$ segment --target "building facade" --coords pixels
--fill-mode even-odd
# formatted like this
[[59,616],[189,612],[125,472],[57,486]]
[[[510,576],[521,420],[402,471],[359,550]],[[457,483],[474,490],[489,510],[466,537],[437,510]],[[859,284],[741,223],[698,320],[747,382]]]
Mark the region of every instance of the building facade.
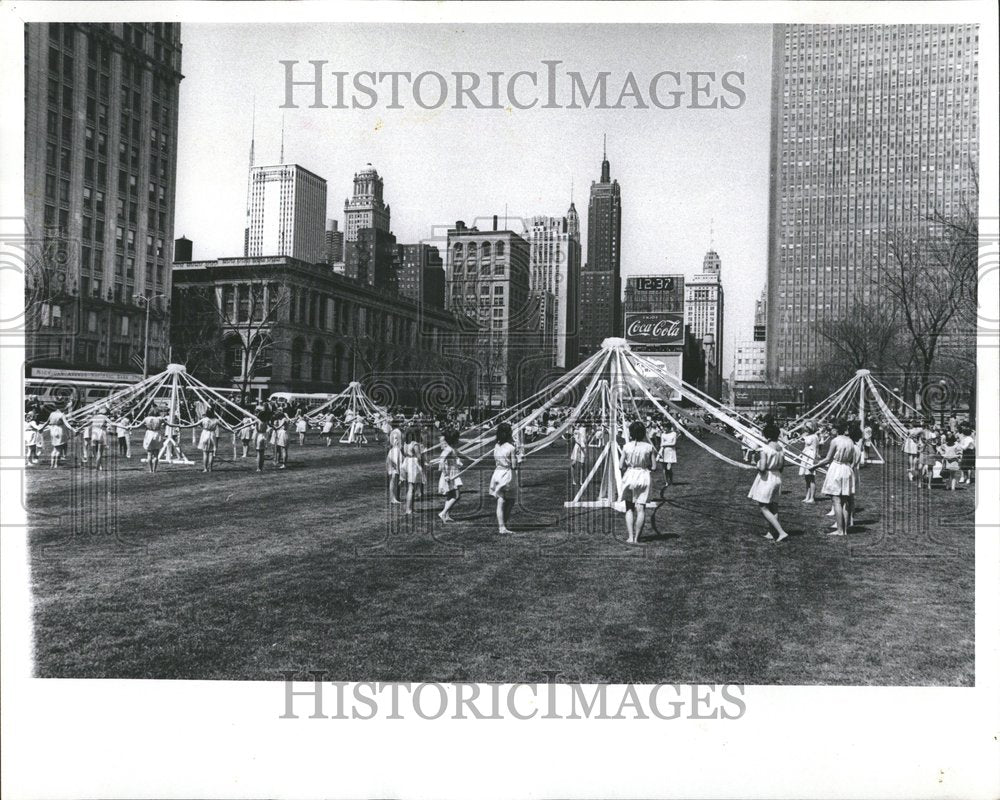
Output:
[[390,206],[383,202],[384,182],[374,167],[369,163],[354,176],[352,197],[346,200],[344,208],[345,218],[344,238],[346,243],[355,242],[361,229],[372,228],[386,232],[390,231]]
[[[424,383],[437,376],[447,363],[449,353],[461,353],[461,343],[456,341],[457,324],[453,315],[402,297],[389,295],[332,272],[324,264],[314,264],[283,256],[248,258],[230,258],[174,264],[173,349],[194,375],[248,388],[248,398],[256,399],[275,391],[308,392],[334,392],[342,390],[350,380],[373,380],[396,397],[385,399],[388,404],[418,404]],[[454,393],[464,398],[465,387]]]
[[396,279],[399,293],[413,300],[440,309],[444,309],[445,293],[445,275],[442,258],[437,247],[424,243],[397,245]]
[[297,164],[277,164],[250,167],[249,225],[247,239],[247,257],[254,257],[286,255],[309,263],[321,263],[326,261],[325,228],[327,193],[326,180]]
[[[581,251],[579,237],[579,223],[575,208],[572,204],[566,217],[535,216],[528,221],[526,236],[530,249],[530,289],[540,296],[547,313],[542,316],[542,320],[550,319],[550,328],[544,331],[552,349],[556,367],[570,368],[576,365],[578,288]],[[552,296],[549,302],[543,296],[547,293]],[[570,222],[575,217],[575,225]]]
[[142,354],[147,297],[152,304],[149,338],[150,364],[164,365],[168,346],[171,247],[174,231],[179,85],[182,79],[179,23],[28,23],[25,27],[25,94],[26,322],[25,345],[28,364],[48,364],[96,369],[136,368],[134,356]]
[[611,181],[610,165],[605,152],[602,161],[600,181],[591,184],[588,212],[588,240],[587,259],[581,274],[579,311],[580,359],[588,357],[597,351],[605,338],[621,334],[621,192],[617,180]]
[[503,406],[513,402],[526,391],[526,361],[534,360],[541,364],[551,364],[551,354],[542,347],[540,328],[541,301],[530,293],[530,246],[517,232],[505,230],[481,231],[460,221],[448,232],[446,258],[446,302],[450,311],[471,321],[476,365],[478,373],[477,400],[481,406]]
[[702,272],[690,278],[685,287],[685,321],[695,337],[704,346],[707,363],[706,391],[715,398],[720,397],[722,386],[724,299],[724,293],[721,281],[721,260],[716,251],[710,249],[704,257]]
[[972,197],[978,158],[978,30],[973,24],[918,25],[775,25],[773,52],[767,344],[769,375],[781,383],[826,359],[830,349],[816,330],[820,321],[848,317],[856,297],[879,303],[876,266],[885,253],[885,236],[901,233],[915,238],[928,231],[933,212],[949,215]]
[[343,231],[339,230],[339,224],[337,220],[327,219],[326,223],[325,238],[325,263],[332,268],[335,264],[343,262],[344,256],[344,235]]

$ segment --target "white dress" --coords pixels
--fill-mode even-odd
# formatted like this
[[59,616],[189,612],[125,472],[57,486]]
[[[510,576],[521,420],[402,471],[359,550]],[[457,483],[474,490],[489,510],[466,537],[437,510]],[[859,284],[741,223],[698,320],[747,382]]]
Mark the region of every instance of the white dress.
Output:
[[402,480],[404,480],[408,483],[425,483],[425,475],[420,460],[422,453],[421,445],[415,441],[411,441],[404,446],[403,451],[404,457],[401,466],[400,475]]
[[576,463],[582,463],[586,461],[585,451],[587,440],[586,428],[582,426],[578,426],[574,431],[573,436],[574,445],[571,454],[570,461]]
[[677,463],[676,446],[678,435],[675,431],[662,433],[660,441],[660,446],[659,461],[666,464],[672,464]]
[[819,436],[815,433],[811,433],[803,437],[804,446],[802,456],[803,463],[799,466],[798,474],[802,476],[815,474],[814,465],[817,461],[819,441]]
[[493,496],[499,498],[512,498],[516,492],[516,485],[514,481],[514,468],[516,457],[516,450],[513,444],[509,443],[495,445],[494,456],[496,466],[490,482],[489,493]]
[[832,441],[833,459],[828,468],[821,493],[828,496],[844,496],[853,495],[856,490],[856,473],[854,467],[858,455],[853,441],[847,435],[839,435]]
[[143,449],[148,452],[154,450],[158,451],[162,444],[162,436],[161,429],[163,422],[162,417],[151,416],[144,419],[143,423],[146,429],[143,441]]
[[216,448],[216,444],[215,433],[219,424],[218,418],[210,418],[206,417],[201,420],[202,431],[197,445],[200,450],[207,452],[214,452]]
[[758,471],[747,497],[761,504],[769,504],[775,501],[780,494],[782,485],[781,472],[784,465],[784,455],[783,450],[779,444],[767,442],[759,450]]
[[638,505],[647,503],[651,484],[651,473],[656,464],[655,449],[648,441],[628,441],[623,448],[623,461],[626,467],[623,477],[619,502],[628,501]]
[[438,494],[445,495],[456,490],[463,485],[459,472],[461,464],[458,453],[452,448],[446,445],[443,450],[439,459],[440,473],[438,488]]

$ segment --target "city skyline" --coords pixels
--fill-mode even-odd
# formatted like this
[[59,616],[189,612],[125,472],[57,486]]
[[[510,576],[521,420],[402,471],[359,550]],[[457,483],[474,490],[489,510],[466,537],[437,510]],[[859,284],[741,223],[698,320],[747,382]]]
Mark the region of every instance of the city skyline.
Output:
[[[595,110],[467,111],[277,109],[284,96],[279,59],[307,59],[325,51],[323,32],[342,42],[342,69],[364,64],[374,37],[385,48],[387,64],[405,69],[516,69],[577,50],[586,33],[512,26],[521,36],[505,37],[503,47],[484,29],[457,31],[420,25],[421,39],[407,26],[395,26],[392,43],[380,26],[274,26],[266,35],[227,26],[188,25],[185,30],[185,81],[182,93],[177,234],[193,239],[196,258],[226,257],[242,252],[247,160],[255,105],[256,163],[274,163],[284,142],[285,163],[297,163],[328,180],[328,216],[345,225],[339,204],[352,195],[352,177],[370,162],[385,182],[385,202],[393,207],[393,231],[400,243],[440,239],[457,218],[474,225],[497,214],[516,230],[535,215],[562,216],[571,201],[584,202],[589,183],[599,176],[602,136],[608,134],[608,157],[629,201],[622,222],[622,275],[669,272],[697,275],[710,242],[711,219],[715,219],[715,248],[731,268],[725,277],[727,350],[733,333],[752,324],[754,303],[766,275],[767,156],[770,90],[770,26],[602,26],[611,54],[588,62],[616,75],[631,70],[646,74],[675,65],[722,72],[734,67],[746,73],[747,102],[739,110],[610,111]],[[636,40],[650,43],[649,52],[671,52],[666,66],[659,56],[636,55]],[[233,146],[213,149],[210,142],[218,135]],[[574,62],[566,67],[583,69],[587,62]]]

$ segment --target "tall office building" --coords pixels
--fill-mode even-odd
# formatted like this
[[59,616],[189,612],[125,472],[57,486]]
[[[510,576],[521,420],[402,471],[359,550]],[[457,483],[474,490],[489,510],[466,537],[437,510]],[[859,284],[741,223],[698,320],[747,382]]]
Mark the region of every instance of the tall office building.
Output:
[[753,341],[762,342],[766,342],[767,316],[767,287],[765,286],[755,304],[755,309],[753,335]]
[[[555,366],[570,367],[575,365],[575,352],[572,352],[575,341],[578,284],[580,261],[579,223],[576,219],[576,234],[571,233],[569,215],[565,217],[534,216],[528,221],[527,238],[530,249],[530,289],[544,301],[546,292],[552,295],[552,304],[542,303],[547,313],[540,316],[543,324],[550,318],[552,329],[544,331],[553,349]],[[575,207],[571,204],[569,214],[576,215]]]
[[[706,369],[706,391],[715,398],[720,396],[722,378],[723,342],[724,293],[721,281],[721,260],[715,249],[709,249],[704,258],[702,272],[689,279],[685,286],[685,322],[694,336],[705,347]],[[707,334],[713,337],[706,341]]]
[[150,364],[160,366],[166,362],[169,337],[169,316],[165,309],[171,290],[171,249],[174,231],[179,86],[182,79],[179,23],[28,23],[25,27],[25,179],[27,290],[26,349],[29,366],[46,364],[94,369],[132,367],[143,352],[145,304],[135,296],[152,298],[149,334]]
[[531,292],[529,271],[530,249],[527,241],[511,230],[498,230],[495,216],[493,231],[481,231],[460,221],[448,233],[448,247],[446,257],[446,301],[449,310],[474,322],[475,330],[470,332],[473,342],[470,349],[477,364],[477,403],[488,406],[506,405],[514,401],[530,387],[516,385],[523,360],[528,357],[545,357],[539,336],[541,303]]
[[621,335],[621,192],[617,180],[612,181],[605,147],[602,162],[600,181],[591,184],[588,218],[588,240],[587,261],[581,273],[580,300],[578,317],[580,322],[580,357],[585,358],[598,351],[604,338]]
[[250,167],[248,258],[285,255],[310,263],[322,263],[326,262],[325,231],[327,193],[325,180],[299,165],[293,163]]
[[354,176],[353,196],[345,202],[344,259],[346,275],[370,286],[387,291],[396,291],[395,259],[397,255],[395,238],[390,231],[390,208],[383,200],[384,182],[370,163]]
[[445,276],[442,259],[438,247],[424,243],[397,245],[397,263],[396,274],[399,294],[419,303],[438,309],[444,309],[445,285]]
[[339,224],[337,220],[327,219],[326,223],[325,238],[325,262],[332,267],[333,265],[343,261],[344,255],[344,235],[343,231],[339,230]]
[[876,264],[884,252],[886,236],[899,232],[917,238],[928,231],[933,212],[957,213],[963,201],[972,202],[973,177],[978,161],[977,25],[778,25],[774,29],[773,54],[767,341],[770,380],[784,383],[804,369],[822,362],[830,350],[815,328],[821,320],[848,317],[856,296],[878,302]]
[[384,181],[369,162],[362,170],[355,174],[353,196],[345,201],[345,227],[344,234],[346,243],[355,242],[361,229],[372,228],[386,232],[390,231],[390,207],[383,202]]

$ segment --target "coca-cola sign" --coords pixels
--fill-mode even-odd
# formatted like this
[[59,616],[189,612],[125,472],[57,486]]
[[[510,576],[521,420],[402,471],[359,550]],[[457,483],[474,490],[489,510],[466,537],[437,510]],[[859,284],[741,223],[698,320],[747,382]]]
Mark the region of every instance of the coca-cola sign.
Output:
[[683,323],[683,317],[681,313],[663,312],[637,313],[625,313],[625,337],[628,341],[649,344],[682,344],[684,336]]

